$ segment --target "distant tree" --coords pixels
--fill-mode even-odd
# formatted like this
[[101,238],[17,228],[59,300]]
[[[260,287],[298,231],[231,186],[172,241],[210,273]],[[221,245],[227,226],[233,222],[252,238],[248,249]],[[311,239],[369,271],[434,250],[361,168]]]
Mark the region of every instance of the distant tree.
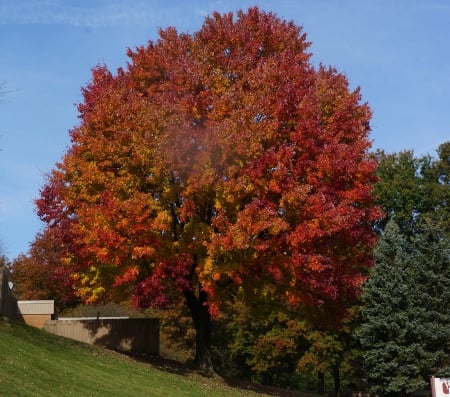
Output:
[[438,160],[434,162],[430,171],[431,177],[438,181],[438,183],[435,187],[438,200],[435,204],[435,214],[434,218],[438,221],[447,234],[450,234],[450,140],[440,145],[437,150]]
[[363,350],[367,380],[373,391],[385,393],[408,393],[427,386],[432,375],[450,375],[450,347],[447,343],[450,339],[450,317],[448,310],[450,303],[450,286],[448,282],[450,275],[450,245],[449,240],[439,227],[431,222],[423,221],[418,226],[418,231],[411,242],[403,235],[396,223],[390,221],[375,251],[376,265],[364,287],[361,310],[362,316],[362,324],[357,334]]
[[11,271],[10,278],[14,283],[14,292],[17,298],[22,300],[49,299],[55,300],[55,307],[60,312],[79,303],[79,299],[76,298],[71,275],[72,269],[68,267],[65,263],[61,261],[61,254],[63,247],[50,229],[45,232],[37,235],[27,254],[21,254],[11,263],[10,268]]
[[376,239],[370,225],[379,216],[372,194],[376,164],[368,155],[370,108],[361,102],[360,90],[350,91],[345,77],[332,68],[311,66],[306,38],[299,27],[252,7],[246,12],[207,17],[201,30],[191,35],[177,33],[173,27],[160,32],[159,41],[129,52],[128,70],[119,69],[115,76],[105,67],[94,68],[92,81],[83,91],[84,101],[79,107],[81,124],[71,132],[72,145],[51,175],[37,202],[40,216],[51,228],[68,227],[75,243],[68,247],[63,258],[73,265],[78,293],[89,301],[134,294],[135,303],[141,307],[166,305],[182,296],[191,313],[196,332],[196,361],[202,368],[211,369],[211,320],[219,314],[222,302],[239,289],[265,294],[275,294],[287,304],[312,308],[308,312],[330,327],[339,323],[356,296],[372,262],[372,247]]
[[0,252],[0,268],[8,267],[9,262],[7,258],[4,254]]
[[[379,203],[386,216],[376,224],[381,231],[390,220],[395,220],[399,227],[401,232],[410,236],[416,232],[417,225],[423,217],[439,220],[440,224],[450,231],[448,220],[449,216],[450,188],[450,142],[445,142],[438,147],[438,159],[427,156],[416,157],[412,151],[405,151],[391,154],[387,154],[382,151],[376,152],[376,157],[379,163],[377,174],[381,180],[375,185],[374,193],[378,196]],[[442,221],[447,219],[447,226]]]

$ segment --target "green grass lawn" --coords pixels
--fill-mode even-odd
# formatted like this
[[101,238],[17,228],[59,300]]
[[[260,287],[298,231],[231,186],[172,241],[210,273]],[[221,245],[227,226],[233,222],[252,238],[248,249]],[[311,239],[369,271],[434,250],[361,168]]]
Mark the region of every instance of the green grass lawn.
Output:
[[0,397],[25,397],[78,396],[82,397],[97,396],[125,397],[152,396],[176,397],[181,396],[220,396],[247,397],[280,396],[289,395],[282,392],[265,393],[230,387],[223,379],[205,377],[198,373],[181,367],[165,369],[115,352],[81,343],[53,335],[32,327],[20,323],[0,321]]

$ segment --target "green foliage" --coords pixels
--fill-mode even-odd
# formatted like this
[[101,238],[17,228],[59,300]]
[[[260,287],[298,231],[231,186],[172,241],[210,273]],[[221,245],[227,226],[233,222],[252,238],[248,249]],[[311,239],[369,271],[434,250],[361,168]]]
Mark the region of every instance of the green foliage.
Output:
[[450,234],[450,141],[440,145],[437,151],[439,158],[434,167],[435,178],[440,182],[437,188],[439,191],[440,202],[438,204],[438,219],[446,232]]
[[362,323],[358,335],[363,351],[367,379],[373,390],[384,392],[409,392],[428,385],[430,375],[447,374],[449,348],[445,344],[450,338],[450,318],[446,310],[450,302],[450,290],[445,283],[450,275],[449,256],[449,245],[450,229],[448,204],[450,200],[450,141],[439,146],[436,159],[429,156],[415,157],[411,150],[387,155],[383,151],[376,154],[379,164],[377,174],[381,178],[374,191],[386,216],[376,225],[382,236],[375,251],[376,265],[364,288],[364,296],[362,304]]
[[387,155],[382,152],[378,152],[379,162],[379,166],[377,172],[381,180],[375,187],[375,192],[386,215],[380,225],[383,229],[390,219],[394,219],[402,231],[410,231],[414,229],[418,214],[425,210],[423,181],[421,173],[422,161],[429,161],[428,158],[420,160],[414,157],[413,151],[406,151]]
[[409,239],[402,233],[398,225],[392,221],[387,224],[384,236],[380,240],[375,252],[376,265],[369,279],[365,285],[362,303],[362,324],[357,334],[363,349],[368,382],[373,390],[385,393],[394,392],[409,392],[425,387],[432,375],[449,374],[450,356],[450,317],[448,310],[450,303],[450,287],[447,282],[450,277],[450,245],[448,237],[438,225],[429,220],[425,220],[417,224],[415,237]]
[[264,384],[309,392],[318,390],[318,371],[324,373],[328,391],[334,388],[333,381],[336,376],[342,387],[356,387],[359,374],[354,372],[354,368],[361,368],[358,352],[355,348],[355,342],[351,335],[354,329],[353,314],[349,312],[343,326],[338,329],[320,329],[307,318],[301,310],[294,310],[282,304],[276,297],[266,293],[263,300],[260,294],[252,296],[246,295],[239,291],[234,300],[226,303],[222,309],[222,313],[218,321],[214,324],[215,368],[222,374]]
[[[225,367],[221,369],[225,374],[238,377],[259,383],[300,390],[305,390],[297,370],[297,364],[307,347],[304,335],[307,329],[306,322],[298,319],[295,313],[287,310],[269,299],[265,302],[261,301],[254,305],[249,305],[243,300],[237,298],[233,305],[226,309],[219,320],[223,328],[219,335],[215,331],[215,343],[221,352],[221,359],[225,358]],[[225,356],[223,351],[227,352]]]
[[195,354],[195,344],[196,338],[194,325],[191,317],[187,309],[184,304],[181,303],[162,309],[153,308],[146,310],[147,315],[159,318],[161,326],[161,333],[160,337],[161,345],[161,353],[164,357],[184,363],[193,361]]
[[290,318],[284,312],[273,312],[267,319],[264,324],[265,328],[265,332],[256,335],[254,342],[249,351],[250,354],[247,360],[248,365],[250,365],[257,380],[262,383],[275,385],[285,387],[299,387],[296,371],[297,363],[305,347],[305,342],[303,337],[306,326],[305,322]]
[[382,151],[375,153],[379,163],[377,174],[381,180],[375,186],[374,191],[385,214],[384,218],[378,222],[377,228],[382,231],[390,219],[395,221],[402,232],[409,236],[415,233],[418,224],[424,216],[439,221],[448,232],[450,228],[449,220],[450,184],[450,142],[445,142],[437,149],[438,159],[429,156],[415,157],[413,151],[405,151],[391,154],[387,154]]

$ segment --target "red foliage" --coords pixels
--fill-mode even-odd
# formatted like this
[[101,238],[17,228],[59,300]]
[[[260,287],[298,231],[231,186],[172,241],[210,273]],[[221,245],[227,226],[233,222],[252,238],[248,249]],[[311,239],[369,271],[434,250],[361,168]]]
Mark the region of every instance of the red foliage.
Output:
[[159,40],[129,52],[130,62],[126,71],[120,69],[115,76],[103,66],[94,69],[92,81],[83,91],[84,101],[79,107],[81,124],[71,132],[72,145],[44,188],[38,204],[40,217],[50,226],[69,229],[74,242],[71,249],[80,294],[91,301],[116,287],[124,294],[133,286],[136,305],[166,305],[176,293],[207,292],[210,311],[216,313],[221,301],[230,290],[229,282],[246,289],[261,282],[278,290],[280,298],[293,304],[314,305],[333,305],[337,319],[358,292],[367,269],[372,264],[371,249],[375,239],[369,224],[379,215],[371,193],[376,164],[367,156],[370,108],[362,103],[359,90],[351,92],[345,77],[332,68],[315,68],[309,63],[308,43],[300,28],[254,7],[235,16],[214,13],[194,35],[178,34],[174,27],[161,31]]
[[73,268],[68,266],[67,262],[60,260],[64,257],[65,251],[64,244],[61,239],[59,233],[54,233],[59,229],[47,229],[44,233],[38,234],[34,241],[31,245],[28,253],[20,255],[13,261],[12,266],[11,278],[15,285],[14,290],[16,297],[23,300],[38,299],[50,299],[55,300],[55,304],[58,312],[79,302],[76,297],[72,276]]

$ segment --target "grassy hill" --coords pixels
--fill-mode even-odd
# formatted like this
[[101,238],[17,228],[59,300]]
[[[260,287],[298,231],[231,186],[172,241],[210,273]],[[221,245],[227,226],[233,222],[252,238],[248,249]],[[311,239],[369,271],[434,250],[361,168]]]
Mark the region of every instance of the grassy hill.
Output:
[[25,397],[78,396],[109,396],[113,397],[166,396],[173,397],[184,396],[207,397],[223,396],[244,397],[285,396],[296,394],[269,389],[264,391],[246,390],[242,387],[233,387],[221,378],[209,378],[181,366],[167,366],[141,361],[118,353],[52,335],[20,323],[0,321],[0,396],[4,397],[15,396]]

